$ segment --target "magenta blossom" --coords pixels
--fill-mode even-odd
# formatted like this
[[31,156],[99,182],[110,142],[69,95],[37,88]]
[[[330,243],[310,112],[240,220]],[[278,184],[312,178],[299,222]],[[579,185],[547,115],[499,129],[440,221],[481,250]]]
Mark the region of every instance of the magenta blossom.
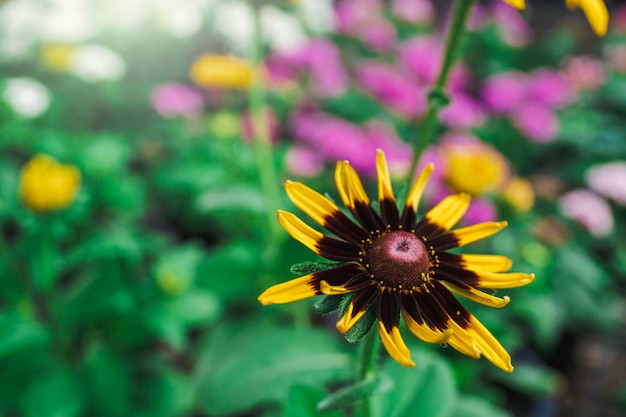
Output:
[[347,75],[342,62],[340,52],[335,44],[325,39],[313,39],[296,51],[289,53],[273,55],[268,61],[268,71],[273,82],[277,84],[296,80],[299,73],[306,71],[310,75],[312,84],[316,87],[313,91],[320,96],[325,97],[341,94],[346,90],[348,82]]
[[592,190],[605,197],[613,200],[622,206],[626,206],[626,162],[622,161],[617,161],[593,166],[587,171],[586,176],[587,183]]
[[426,94],[425,89],[408,74],[400,69],[381,62],[370,61],[360,64],[357,70],[357,79],[362,87],[391,109],[401,115],[407,117],[413,117],[424,113],[426,106]]
[[526,74],[515,72],[508,72],[491,76],[485,82],[483,86],[482,95],[483,101],[486,103],[490,110],[497,114],[506,114],[514,112],[527,99],[528,80]]
[[411,156],[410,147],[400,141],[392,127],[379,122],[366,123],[364,127],[360,127],[345,120],[323,113],[308,111],[300,111],[295,113],[292,119],[292,129],[294,136],[320,155],[323,160],[329,162],[344,159],[349,159],[351,164],[358,170],[368,175],[376,175],[375,162],[376,149],[380,148],[389,153],[388,160],[390,167],[390,171],[400,172],[408,167]]
[[531,140],[540,143],[544,143],[549,142],[555,139],[558,133],[559,127],[559,121],[556,115],[551,109],[546,106],[530,102],[517,109],[513,116],[514,125],[527,137]]
[[554,108],[559,108],[571,103],[575,98],[575,92],[570,82],[559,72],[545,68],[541,68],[534,71],[530,74],[530,78],[528,82],[528,88],[529,100],[541,104]]
[[434,21],[435,15],[435,10],[431,0],[391,0],[391,6],[392,14],[397,18],[404,21],[416,24],[430,24]]
[[393,47],[397,39],[397,34],[393,25],[383,17],[383,4],[381,0],[343,0],[336,3],[335,10],[336,24],[339,32],[357,37],[366,45],[372,49],[379,52],[386,51]]
[[471,225],[485,222],[489,222],[498,220],[498,211],[494,204],[487,198],[474,196],[472,199],[468,210],[463,219],[465,224]]
[[486,117],[484,109],[481,103],[465,93],[452,91],[451,96],[451,101],[449,105],[445,107],[440,114],[440,118],[443,124],[453,128],[471,129],[482,125],[486,122]]
[[165,118],[182,117],[194,118],[200,116],[203,110],[204,102],[202,94],[197,90],[187,85],[174,83],[160,84],[152,91],[150,99],[153,107],[158,114]]
[[563,71],[570,83],[580,90],[593,90],[602,86],[606,80],[606,76],[604,64],[601,60],[588,56],[578,56],[567,59],[564,65]]

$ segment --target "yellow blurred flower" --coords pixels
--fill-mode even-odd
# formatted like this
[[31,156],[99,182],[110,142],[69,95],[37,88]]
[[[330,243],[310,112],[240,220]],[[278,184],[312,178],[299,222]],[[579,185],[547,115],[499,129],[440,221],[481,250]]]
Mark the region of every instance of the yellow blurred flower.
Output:
[[525,212],[531,209],[534,204],[535,194],[530,181],[519,177],[515,177],[507,184],[502,194],[502,198],[507,202],[515,209],[520,212]]
[[499,191],[509,178],[509,169],[506,159],[497,151],[489,146],[478,141],[461,141],[452,140],[444,141],[440,147],[440,152],[446,166],[446,182],[457,191],[466,192],[475,195]]
[[25,206],[35,211],[51,211],[63,209],[72,203],[77,193],[81,183],[81,173],[75,166],[60,164],[53,158],[47,155],[39,154],[23,166],[20,175],[19,196]]
[[44,43],[40,50],[40,57],[42,65],[47,68],[55,71],[64,72],[70,71],[72,68],[73,58],[77,49],[76,45],[57,43]]
[[[604,36],[607,30],[609,18],[609,13],[603,0],[565,0],[566,6],[571,10],[582,9],[593,30],[600,36]],[[520,10],[525,8],[525,0],[502,0],[505,2]]]
[[251,81],[253,73],[253,69],[249,62],[243,59],[229,55],[219,55],[205,54],[198,58],[192,65],[190,71],[190,79],[201,87],[236,88],[244,89],[248,87]]

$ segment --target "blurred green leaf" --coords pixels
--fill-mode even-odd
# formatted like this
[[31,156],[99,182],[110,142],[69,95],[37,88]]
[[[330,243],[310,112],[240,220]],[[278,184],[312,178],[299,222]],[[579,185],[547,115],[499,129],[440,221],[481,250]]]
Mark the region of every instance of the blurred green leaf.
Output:
[[140,417],[165,417],[188,416],[192,410],[193,404],[193,387],[189,377],[179,373],[163,369],[151,378],[141,387],[139,387],[141,401],[143,405],[141,411],[135,414]]
[[0,312],[0,334],[3,334],[0,338],[0,358],[19,350],[22,350],[32,345],[42,344],[46,342],[49,336],[47,331],[42,325],[35,321],[24,317],[14,312],[6,312]]
[[22,404],[22,409],[25,417],[74,417],[80,415],[83,405],[83,399],[81,391],[81,385],[78,379],[72,374],[64,370],[59,369],[54,371],[50,374],[39,379],[24,393]]
[[63,260],[59,251],[57,244],[41,234],[31,247],[29,253],[31,257],[29,264],[31,278],[37,290],[44,292],[48,291],[52,286],[62,270]]
[[320,389],[332,382],[348,380],[352,375],[352,360],[336,338],[326,332],[314,329],[280,328],[256,325],[236,328],[224,327],[213,333],[206,343],[204,352],[197,370],[198,392],[198,402],[201,409],[212,415],[222,415],[242,412],[260,404],[281,403],[286,401],[289,388],[295,385],[303,385]]
[[[290,387],[287,401],[285,407],[284,413],[281,415],[284,417],[319,417],[320,413],[317,409],[317,404],[324,399],[325,395],[326,395],[324,391],[306,386],[297,385]],[[323,417],[342,417],[342,415],[339,411],[331,412],[323,412]]]
[[85,395],[88,400],[90,415],[99,415],[111,417],[126,417],[131,407],[132,397],[134,392],[132,370],[129,358],[125,358],[118,353],[107,351],[103,346],[93,345],[88,348],[81,370],[81,379]]
[[167,250],[160,255],[153,268],[153,272],[155,276],[157,285],[165,294],[172,295],[178,295],[184,292],[188,289],[195,279],[197,269],[204,255],[204,251],[198,246],[194,244],[186,244],[188,245],[177,246]]
[[518,363],[512,373],[500,373],[494,374],[496,378],[510,387],[521,391],[533,396],[553,396],[559,393],[563,385],[562,377],[553,370],[543,366],[525,363]]
[[451,415],[453,417],[512,417],[512,414],[495,406],[488,401],[482,398],[474,396],[460,396],[455,402],[453,411]]
[[431,417],[456,417],[453,412],[457,396],[453,373],[448,363],[435,354],[422,349],[412,351],[412,357],[417,366],[413,368],[404,367],[389,358],[379,372],[384,384],[388,383],[390,387],[387,391],[375,394],[374,401],[378,416],[401,417],[426,416]]
[[373,394],[380,386],[380,379],[372,377],[357,382],[342,388],[323,399],[317,405],[317,409],[321,412],[325,412],[343,409],[370,398]]
[[265,198],[258,186],[241,184],[237,185],[231,185],[226,188],[218,188],[206,191],[196,197],[195,204],[196,210],[200,213],[219,211],[241,211],[251,213],[264,213],[266,210]]

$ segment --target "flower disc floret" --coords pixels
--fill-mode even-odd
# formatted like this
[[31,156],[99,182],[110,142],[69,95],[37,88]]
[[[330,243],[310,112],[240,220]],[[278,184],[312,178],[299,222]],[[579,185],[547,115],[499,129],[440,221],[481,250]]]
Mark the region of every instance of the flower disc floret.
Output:
[[430,274],[430,258],[428,250],[423,241],[413,233],[402,231],[394,231],[383,235],[375,239],[367,250],[366,267],[372,278],[382,286],[390,288],[394,291],[406,289],[410,290],[422,285]]

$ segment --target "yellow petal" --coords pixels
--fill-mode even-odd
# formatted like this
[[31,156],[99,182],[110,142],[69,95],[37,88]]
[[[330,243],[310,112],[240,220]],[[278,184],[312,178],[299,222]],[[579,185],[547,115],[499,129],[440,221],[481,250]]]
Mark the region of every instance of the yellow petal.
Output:
[[476,286],[478,287],[485,288],[499,289],[520,287],[528,284],[533,281],[535,276],[534,274],[518,273],[500,273],[482,272],[476,271],[477,276],[479,277],[479,281]]
[[462,266],[466,269],[474,271],[498,272],[507,272],[512,266],[512,260],[504,256],[496,255],[470,254],[462,254],[460,257],[463,264]]
[[497,340],[473,315],[470,320],[470,327],[469,332],[473,335],[475,342],[481,350],[482,354],[495,365],[507,372],[513,372],[510,355],[508,353]]
[[279,284],[275,285],[269,288],[260,295],[257,299],[264,305],[277,304],[281,304],[304,299],[319,295],[313,284],[314,282],[314,274],[310,274]]
[[425,187],[430,177],[434,170],[434,165],[430,162],[423,170],[413,185],[407,197],[406,206],[412,209],[414,213],[417,213],[420,200],[422,196]]
[[320,254],[317,244],[324,236],[323,234],[315,230],[306,224],[294,214],[280,210],[278,212],[278,220],[280,225],[296,240],[300,242],[315,253]]
[[462,193],[448,196],[426,213],[425,217],[429,222],[434,224],[447,231],[459,222],[468,209],[470,202],[470,195],[466,193]]
[[285,184],[286,192],[288,196],[295,205],[322,226],[326,223],[326,219],[332,216],[335,212],[339,211],[339,208],[325,197],[301,183],[288,181]]
[[415,363],[411,359],[409,350],[403,340],[397,327],[393,326],[389,332],[380,320],[378,324],[380,336],[383,344],[391,357],[403,366],[410,367],[414,367]]
[[362,310],[353,315],[354,311],[353,312],[354,306],[352,301],[348,306],[348,309],[338,322],[337,321],[336,327],[340,333],[344,334],[350,330],[353,326],[365,313],[367,309]]
[[496,233],[503,229],[507,226],[507,222],[487,222],[451,231],[458,241],[458,247],[466,245],[475,241],[483,239]]
[[510,298],[506,296],[502,298],[496,297],[475,289],[474,288],[466,289],[462,288],[450,283],[445,281],[441,281],[441,284],[445,286],[448,290],[456,294],[481,304],[491,307],[497,308],[501,308],[505,306],[510,302]]
[[321,279],[320,284],[320,290],[323,294],[330,295],[335,295],[344,294],[352,291],[343,287],[330,285],[327,281]]
[[380,201],[387,200],[395,201],[395,197],[393,193],[392,188],[390,176],[385,156],[383,150],[377,149],[376,164],[378,179],[378,192]]
[[370,201],[365,191],[358,175],[355,170],[351,167],[347,161],[340,161],[337,165],[335,173],[335,179],[337,188],[344,204],[347,208],[354,209],[357,203],[369,205]]
[[459,326],[454,320],[450,319],[447,323],[448,326],[453,332],[448,342],[452,347],[465,355],[476,359],[480,358],[481,352],[471,336],[467,333],[466,329]]
[[425,342],[430,343],[446,343],[453,333],[450,329],[443,331],[432,329],[424,323],[419,323],[412,318],[406,311],[402,310],[402,316],[409,329],[416,337]]
[[582,9],[590,25],[596,34],[603,37],[607,32],[609,17],[609,13],[603,0],[565,0],[566,5],[570,10],[574,10],[578,8]]
[[525,0],[504,0],[504,2],[516,8],[516,9],[523,10],[525,7]]

